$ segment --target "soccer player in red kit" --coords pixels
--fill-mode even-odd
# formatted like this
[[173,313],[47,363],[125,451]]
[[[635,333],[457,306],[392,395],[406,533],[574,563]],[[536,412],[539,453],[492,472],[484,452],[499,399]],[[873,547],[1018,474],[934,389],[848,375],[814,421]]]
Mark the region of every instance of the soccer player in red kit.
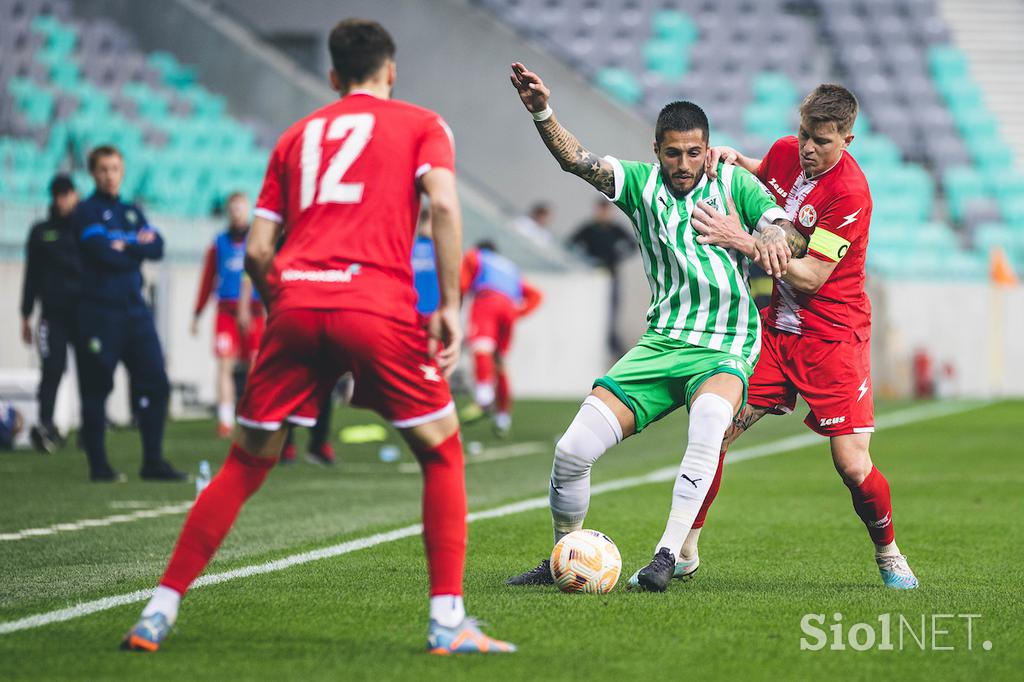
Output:
[[515,263],[499,253],[494,243],[485,240],[466,253],[462,261],[461,288],[464,295],[472,294],[473,300],[470,312],[469,343],[474,355],[475,377],[474,403],[463,410],[462,417],[465,422],[478,419],[493,408],[494,428],[499,437],[506,435],[511,427],[511,391],[505,360],[511,345],[514,326],[518,319],[531,313],[542,302],[543,294],[524,279]]
[[[243,297],[243,265],[246,239],[249,227],[250,203],[244,192],[235,192],[227,198],[229,228],[216,237],[207,252],[200,281],[191,329],[193,335],[197,335],[199,319],[211,296],[216,292],[217,298],[214,343],[214,351],[217,361],[218,436],[225,438],[231,435],[235,417],[235,383],[234,374],[236,362],[251,363],[255,358],[264,325],[263,307],[257,296]],[[242,318],[247,321],[243,329]]]
[[[247,244],[246,269],[270,311],[259,353],[238,408],[238,430],[225,464],[193,505],[161,582],[136,625],[124,639],[123,648],[156,651],[176,620],[180,598],[208,564],[232,525],[243,503],[259,488],[281,454],[285,423],[314,424],[321,398],[349,370],[355,377],[354,404],[375,410],[400,430],[419,460],[424,475],[423,524],[430,583],[429,652],[443,654],[510,652],[513,645],[487,637],[465,613],[462,597],[467,508],[462,447],[454,405],[445,378],[457,361],[461,335],[459,324],[461,220],[454,175],[454,149],[450,130],[437,113],[390,98],[396,74],[395,47],[390,35],[376,22],[352,19],[340,22],[330,33],[331,85],[342,97],[286,129],[272,153]],[[442,302],[427,331],[418,325],[410,257],[421,191],[430,199]],[[275,246],[283,232],[287,239],[275,257]]]
[[[791,413],[799,393],[811,409],[804,422],[817,433],[829,437],[834,466],[851,492],[853,505],[875,545],[876,562],[885,585],[895,589],[914,589],[919,582],[895,542],[889,484],[870,458],[869,445],[874,422],[870,364],[871,308],[864,286],[866,253],[872,202],[867,181],[847,147],[853,141],[852,129],[859,107],[853,94],[839,85],[822,84],[802,102],[799,134],[777,140],[763,160],[751,159],[728,147],[718,147],[708,154],[708,168],[715,169],[720,158],[756,173],[796,225],[810,236],[808,258],[790,260],[785,273],[767,273],[776,277],[771,302],[764,312],[763,349],[750,383],[748,404],[736,418],[723,443],[717,476],[681,552],[697,566],[697,543],[707,510],[718,491],[726,449],[739,435],[766,414]],[[731,218],[699,205],[693,220],[702,241],[749,251],[748,237]]]

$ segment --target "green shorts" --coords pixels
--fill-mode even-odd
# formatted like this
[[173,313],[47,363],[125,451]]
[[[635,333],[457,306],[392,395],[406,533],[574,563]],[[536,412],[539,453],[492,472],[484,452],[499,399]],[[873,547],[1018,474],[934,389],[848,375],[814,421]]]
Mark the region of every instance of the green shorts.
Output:
[[739,377],[743,383],[743,405],[746,401],[748,384],[753,369],[743,358],[725,352],[687,344],[648,329],[630,350],[602,377],[595,381],[594,387],[602,387],[610,391],[632,411],[635,417],[637,432],[684,405],[689,409],[693,395],[708,378],[720,373],[728,373]]

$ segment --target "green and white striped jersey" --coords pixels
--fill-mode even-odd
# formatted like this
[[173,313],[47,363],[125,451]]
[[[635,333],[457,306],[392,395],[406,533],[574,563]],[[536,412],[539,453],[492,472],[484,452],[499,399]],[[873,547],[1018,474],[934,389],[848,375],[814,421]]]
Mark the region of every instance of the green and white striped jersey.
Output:
[[705,175],[690,193],[678,200],[664,185],[659,165],[605,157],[615,168],[615,195],[611,200],[629,217],[634,227],[651,292],[651,303],[646,317],[651,330],[688,344],[723,351],[743,358],[753,367],[761,349],[759,317],[747,284],[748,265],[742,255],[732,250],[696,243],[698,234],[689,224],[696,201],[704,200],[723,213],[728,213],[727,197],[731,197],[743,225],[750,231],[787,216],[760,181],[745,169],[720,163],[717,179],[711,180]]

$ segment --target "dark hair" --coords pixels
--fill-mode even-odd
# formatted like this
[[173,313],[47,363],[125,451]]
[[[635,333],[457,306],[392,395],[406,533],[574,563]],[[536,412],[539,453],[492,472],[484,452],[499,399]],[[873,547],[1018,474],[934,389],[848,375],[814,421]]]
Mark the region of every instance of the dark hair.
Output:
[[818,86],[804,99],[800,107],[800,116],[815,126],[822,124],[834,123],[839,134],[845,136],[851,132],[859,110],[859,104],[852,92],[840,85],[830,83],[826,83]]
[[705,143],[709,140],[709,121],[702,108],[690,101],[675,101],[664,106],[658,116],[655,133],[655,142],[660,143],[666,131],[676,131],[683,132],[693,130],[700,130],[703,134]]
[[68,174],[60,173],[53,177],[49,185],[49,194],[54,198],[76,190],[72,179]]
[[497,253],[498,249],[496,245],[493,241],[488,239],[485,239],[478,242],[475,246],[478,250],[486,250]]
[[343,20],[334,27],[329,36],[328,45],[333,67],[343,84],[349,85],[366,81],[388,60],[394,57],[396,49],[393,39],[380,23],[369,20],[352,18]]
[[94,171],[100,159],[109,156],[117,156],[123,158],[123,156],[118,148],[112,145],[107,144],[101,145],[94,148],[89,152],[87,160],[87,166],[90,173]]

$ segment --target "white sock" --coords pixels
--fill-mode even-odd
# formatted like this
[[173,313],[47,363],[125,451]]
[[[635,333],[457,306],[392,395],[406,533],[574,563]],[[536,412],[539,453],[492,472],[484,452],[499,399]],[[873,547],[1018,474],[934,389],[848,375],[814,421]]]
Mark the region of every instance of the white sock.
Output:
[[233,426],[235,418],[235,407],[234,403],[219,403],[217,411],[219,421],[221,425],[228,426]]
[[180,593],[166,586],[160,585],[154,591],[153,595],[142,612],[142,617],[147,617],[157,613],[163,613],[171,625],[175,623],[178,613],[181,597]]
[[699,536],[701,532],[702,528],[691,528],[684,542],[677,558],[680,559],[690,560],[697,555]]
[[464,620],[466,616],[463,597],[459,595],[438,595],[430,597],[430,619],[438,622],[441,626],[451,628],[458,626]]
[[482,408],[487,408],[495,401],[495,389],[493,385],[486,383],[477,383],[475,387],[474,396],[474,400],[477,405]]
[[900,554],[899,548],[894,541],[886,545],[875,544],[876,552],[876,556],[891,555]]
[[496,427],[500,429],[507,429],[511,427],[511,417],[509,413],[505,412],[499,412],[494,415],[494,422]]
[[622,431],[617,419],[611,409],[595,396],[588,396],[566,431],[556,445],[549,491],[549,501],[553,520],[554,538],[555,544],[568,533],[581,529],[589,506],[590,490],[590,474],[592,466],[607,450],[622,440]]
[[704,501],[717,469],[721,444],[725,433],[733,418],[733,408],[725,398],[710,392],[696,397],[691,406],[687,445],[674,486],[670,515],[664,533],[655,550],[665,547],[677,556]]

